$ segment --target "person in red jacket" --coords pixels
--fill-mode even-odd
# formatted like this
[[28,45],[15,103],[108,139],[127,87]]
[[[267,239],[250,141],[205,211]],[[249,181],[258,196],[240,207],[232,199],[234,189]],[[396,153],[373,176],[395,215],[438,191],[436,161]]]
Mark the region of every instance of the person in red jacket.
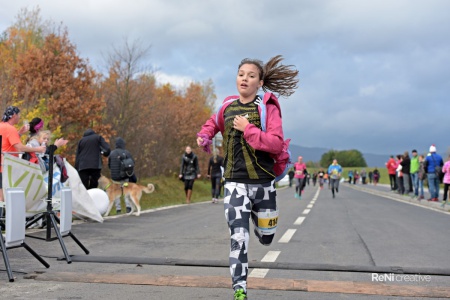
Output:
[[390,181],[391,191],[396,191],[398,188],[396,180],[396,171],[397,165],[396,160],[395,160],[393,155],[391,155],[389,160],[386,163],[386,167],[388,171]]

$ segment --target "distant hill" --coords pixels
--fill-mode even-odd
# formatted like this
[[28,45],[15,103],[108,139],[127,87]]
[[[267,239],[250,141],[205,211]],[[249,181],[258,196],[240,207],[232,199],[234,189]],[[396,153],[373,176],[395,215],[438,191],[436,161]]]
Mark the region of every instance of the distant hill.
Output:
[[[308,161],[319,162],[323,154],[331,150],[331,149],[316,147],[304,147],[292,144],[291,143],[290,148],[291,152],[293,161],[296,161],[298,156],[302,156],[304,161],[306,162]],[[389,158],[388,154],[384,155],[378,154],[362,153],[365,160],[369,168],[370,167],[384,167],[386,162]]]

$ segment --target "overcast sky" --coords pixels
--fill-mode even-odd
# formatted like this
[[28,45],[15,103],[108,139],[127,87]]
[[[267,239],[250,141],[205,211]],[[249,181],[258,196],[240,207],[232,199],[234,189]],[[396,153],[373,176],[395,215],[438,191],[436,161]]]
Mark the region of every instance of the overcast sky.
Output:
[[292,138],[292,143],[302,146],[331,148],[339,150],[357,149],[365,153],[394,154],[417,148],[420,152],[428,150],[430,144],[436,144],[438,152],[445,153],[450,145],[450,0],[338,0],[334,1],[302,0],[193,0],[90,0],[0,0],[0,31],[4,30],[13,23],[20,8],[34,9],[39,4],[42,18],[67,26],[71,41],[76,45],[80,56],[88,59],[98,71],[103,62],[102,54],[107,53],[113,46],[120,46],[127,37],[131,41],[138,39],[151,47],[147,63],[159,70],[161,80],[169,79],[174,84],[185,84],[191,80],[201,82],[212,78],[219,102],[227,95],[236,94],[235,78],[239,62],[246,57],[257,58],[265,61],[278,54],[285,56],[285,63],[295,65],[300,73],[300,83],[297,92],[288,99],[281,98],[285,136]]

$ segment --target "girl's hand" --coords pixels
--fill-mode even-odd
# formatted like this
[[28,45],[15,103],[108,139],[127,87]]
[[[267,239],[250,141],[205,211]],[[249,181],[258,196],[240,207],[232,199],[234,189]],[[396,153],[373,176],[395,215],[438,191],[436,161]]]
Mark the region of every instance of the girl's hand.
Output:
[[246,127],[249,123],[249,121],[245,117],[238,115],[234,118],[233,123],[233,127],[237,130],[244,132],[244,131]]
[[197,139],[197,144],[200,148],[203,142],[203,138],[199,137]]

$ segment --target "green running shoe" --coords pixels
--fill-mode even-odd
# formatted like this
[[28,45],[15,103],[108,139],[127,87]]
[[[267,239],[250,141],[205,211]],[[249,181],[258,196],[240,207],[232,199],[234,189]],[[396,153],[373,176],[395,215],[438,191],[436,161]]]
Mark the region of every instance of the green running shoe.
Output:
[[246,294],[244,290],[245,289],[237,289],[234,294],[234,300],[244,300],[248,299]]

